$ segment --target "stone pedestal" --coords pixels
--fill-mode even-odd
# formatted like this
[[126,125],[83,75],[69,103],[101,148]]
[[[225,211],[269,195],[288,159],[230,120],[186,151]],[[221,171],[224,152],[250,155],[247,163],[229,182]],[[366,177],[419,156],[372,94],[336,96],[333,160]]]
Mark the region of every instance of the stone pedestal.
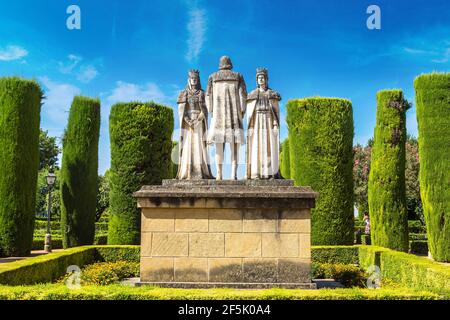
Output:
[[314,206],[317,193],[306,187],[294,187],[291,180],[259,180],[225,181],[206,180],[194,181],[165,180],[161,186],[145,186],[134,194],[142,211],[141,244],[141,284],[147,284],[174,287],[231,287],[254,288],[272,287],[301,288],[315,288],[311,282],[310,211]]

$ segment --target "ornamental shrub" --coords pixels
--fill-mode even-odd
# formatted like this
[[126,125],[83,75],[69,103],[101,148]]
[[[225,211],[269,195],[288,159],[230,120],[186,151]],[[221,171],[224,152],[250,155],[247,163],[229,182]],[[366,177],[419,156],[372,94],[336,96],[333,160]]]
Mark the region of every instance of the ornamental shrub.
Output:
[[289,101],[287,105],[287,119],[289,130],[291,176],[295,181],[296,185],[311,186],[315,192],[319,192],[319,197],[316,202],[316,207],[312,211],[312,228],[311,233],[313,245],[334,245],[353,244],[354,236],[353,210],[354,205],[353,182],[353,158],[352,145],[354,132],[352,106],[351,102],[345,99],[323,98],[316,97]]
[[280,161],[280,170],[281,174],[284,179],[289,179],[291,178],[290,169],[290,157],[289,138],[285,139],[281,146]]
[[405,153],[406,131],[406,111],[409,106],[400,90],[384,90],[377,93],[377,110],[376,125],[374,133],[374,142],[372,150],[371,163],[368,186],[368,198],[371,227],[371,244],[380,246],[400,251],[407,252],[409,247],[408,238],[408,227],[405,185]]
[[111,170],[110,183],[110,217],[108,235],[108,244],[140,244],[140,212],[132,195],[144,185],[161,184],[162,180],[172,176],[171,152],[172,148],[172,135],[174,123],[172,109],[155,103],[134,103],[120,103],[113,106],[110,113]]
[[420,175],[420,189],[429,242],[429,249],[432,256],[435,260],[443,262],[450,262],[450,115],[450,73],[435,73],[419,76],[415,81],[416,100],[419,137]]
[[43,94],[40,87],[36,82],[15,78],[0,78],[0,194],[0,255],[11,256],[24,256],[30,253],[33,237],[38,169],[39,165],[39,144],[41,103]]
[[93,244],[94,240],[97,197],[98,159],[98,149],[100,122],[100,100],[86,97],[76,96],[73,101],[70,111],[68,125],[63,140],[63,153],[60,184],[61,202],[61,230],[64,248]]

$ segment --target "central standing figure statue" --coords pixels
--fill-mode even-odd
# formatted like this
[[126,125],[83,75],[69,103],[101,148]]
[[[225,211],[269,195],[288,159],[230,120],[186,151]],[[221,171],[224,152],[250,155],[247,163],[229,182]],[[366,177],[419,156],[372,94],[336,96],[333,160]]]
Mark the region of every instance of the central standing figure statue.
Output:
[[239,158],[239,148],[241,144],[245,144],[245,140],[243,126],[243,118],[245,111],[247,95],[245,82],[241,74],[232,71],[233,66],[229,57],[223,56],[220,60],[220,70],[209,77],[206,93],[206,102],[208,109],[212,116],[210,128],[208,135],[208,142],[216,145],[216,159],[217,171],[216,180],[222,180],[222,173],[225,143],[230,143],[232,162],[232,169],[231,178],[237,180],[237,169]]

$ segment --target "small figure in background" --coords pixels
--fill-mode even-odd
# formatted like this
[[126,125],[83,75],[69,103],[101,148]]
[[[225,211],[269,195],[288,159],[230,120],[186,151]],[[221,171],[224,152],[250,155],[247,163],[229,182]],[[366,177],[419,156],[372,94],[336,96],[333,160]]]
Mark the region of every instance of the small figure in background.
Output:
[[177,101],[179,108],[179,116],[181,129],[181,133],[179,146],[179,168],[177,178],[181,180],[186,179],[212,179],[213,177],[210,168],[210,163],[206,140],[206,136],[208,128],[208,113],[205,102],[205,94],[201,87],[199,72],[198,70],[191,70],[189,73],[188,84],[187,88],[181,92]]
[[365,232],[363,232],[367,235],[371,234],[370,233],[370,220],[369,215],[366,211],[366,213],[364,213],[363,221],[365,225]]

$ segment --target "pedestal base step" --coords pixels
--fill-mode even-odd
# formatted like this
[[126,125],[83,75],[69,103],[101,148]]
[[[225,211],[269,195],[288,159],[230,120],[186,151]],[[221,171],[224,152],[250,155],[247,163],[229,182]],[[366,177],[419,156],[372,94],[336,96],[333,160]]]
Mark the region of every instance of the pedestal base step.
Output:
[[136,286],[154,286],[166,288],[181,288],[186,289],[219,288],[251,289],[269,289],[273,288],[296,289],[317,289],[316,283],[213,283],[207,282],[203,283],[199,282],[152,282],[130,281],[129,284]]

